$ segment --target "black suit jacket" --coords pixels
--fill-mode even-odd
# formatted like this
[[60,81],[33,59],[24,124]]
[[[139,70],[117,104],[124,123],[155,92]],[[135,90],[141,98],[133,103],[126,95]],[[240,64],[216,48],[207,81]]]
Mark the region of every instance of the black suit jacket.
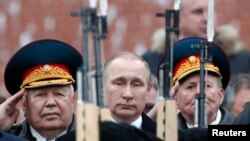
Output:
[[[109,141],[113,140],[114,141],[118,140],[121,141],[125,140],[148,141],[161,141],[160,139],[156,137],[156,122],[155,122],[151,119],[144,113],[142,115],[142,129],[140,130],[132,126],[128,125],[119,125],[115,123],[111,122],[104,122],[100,123],[100,133],[101,141]],[[61,136],[62,137],[57,138],[56,141],[75,141],[76,137],[76,132],[74,131]]]
[[150,118],[144,113],[142,113],[142,130],[145,131],[152,133],[155,135],[156,135],[156,122],[154,121]]

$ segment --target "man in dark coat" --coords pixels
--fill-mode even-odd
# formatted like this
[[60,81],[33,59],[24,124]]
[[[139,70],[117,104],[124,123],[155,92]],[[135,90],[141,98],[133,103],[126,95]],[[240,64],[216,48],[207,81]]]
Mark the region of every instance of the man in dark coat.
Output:
[[103,75],[104,93],[104,99],[105,103],[111,112],[111,120],[116,123],[123,124],[129,124],[135,126],[136,128],[156,134],[156,123],[152,120],[145,114],[143,112],[149,92],[152,86],[151,81],[151,72],[147,63],[140,57],[132,53],[128,52],[123,52],[115,55],[108,59],[104,67]]
[[[103,141],[113,140],[114,141],[132,140],[145,141],[153,141],[155,140],[160,141],[160,139],[156,137],[156,123],[146,115],[143,111],[146,103],[146,99],[152,86],[151,85],[151,73],[147,63],[140,57],[132,53],[128,52],[123,52],[115,55],[108,59],[104,67],[103,76],[104,91],[104,95],[105,103],[111,112],[111,122],[100,122],[100,140]],[[76,132],[74,131],[58,138],[56,141],[71,140],[75,140]]]
[[[100,122],[100,129],[99,127],[100,135],[100,141],[128,141],[132,140],[139,141],[163,141],[155,136],[157,135],[152,134],[152,133],[141,130],[136,128],[136,127],[126,124],[118,124],[111,122]],[[61,136],[62,137],[57,138],[56,141],[75,141],[76,139],[76,132],[74,131]]]

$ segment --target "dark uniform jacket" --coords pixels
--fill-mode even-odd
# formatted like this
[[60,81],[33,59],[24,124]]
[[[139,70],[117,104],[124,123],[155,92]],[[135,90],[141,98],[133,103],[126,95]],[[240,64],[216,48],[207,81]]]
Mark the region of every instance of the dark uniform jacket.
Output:
[[4,132],[0,131],[0,141],[28,141],[28,140],[15,136]]
[[[11,129],[9,132],[11,134],[18,136],[22,138],[28,139],[30,141],[36,141],[36,138],[32,136],[29,123],[26,120],[20,124],[13,127]],[[67,131],[67,133],[71,131],[75,130],[75,122],[74,117]]]
[[[220,108],[220,109],[222,116],[221,120],[219,124],[222,125],[228,125],[232,124],[235,119],[236,118],[232,115],[233,114],[227,111],[222,108]],[[178,125],[179,129],[186,129],[188,128],[185,120],[181,113],[179,113],[178,116]]]

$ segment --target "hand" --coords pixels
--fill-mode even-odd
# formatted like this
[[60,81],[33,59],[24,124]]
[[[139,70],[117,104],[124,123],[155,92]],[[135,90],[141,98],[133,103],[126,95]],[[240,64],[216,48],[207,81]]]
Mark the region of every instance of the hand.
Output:
[[[158,101],[154,106],[147,114],[152,120],[156,121],[157,120],[157,116],[158,104],[159,106]],[[179,87],[179,82],[177,81],[173,87],[172,86],[170,96],[175,99],[176,94]],[[164,99],[161,97],[159,97],[159,99]],[[177,111],[178,109],[178,104],[177,106]]]
[[0,130],[8,131],[12,126],[15,122],[19,114],[19,110],[16,107],[16,105],[20,100],[23,97],[24,93],[24,89],[21,90],[15,94],[4,101],[0,106]]

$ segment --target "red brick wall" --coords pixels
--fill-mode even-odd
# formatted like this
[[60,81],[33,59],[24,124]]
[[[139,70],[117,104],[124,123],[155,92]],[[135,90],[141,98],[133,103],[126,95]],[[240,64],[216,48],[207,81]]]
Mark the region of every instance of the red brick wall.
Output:
[[[4,69],[11,56],[23,45],[33,40],[44,38],[53,38],[65,41],[71,44],[81,51],[81,22],[80,18],[70,16],[71,12],[79,9],[88,3],[87,0],[68,0],[66,1],[44,0],[29,1],[25,0],[21,1],[15,0],[2,0],[0,3],[0,63],[0,94],[8,96],[4,84],[3,79]],[[103,50],[104,60],[113,53],[124,50],[133,51],[141,53],[149,48],[151,43],[151,35],[154,30],[165,25],[165,22],[163,18],[156,18],[155,14],[158,12],[162,12],[166,9],[168,0],[109,0],[109,32],[108,37],[103,44]],[[248,38],[249,29],[248,28],[249,22],[250,4],[250,0],[217,0],[217,10],[219,22],[221,24],[233,21],[239,23],[242,40],[248,45],[250,41]],[[89,60],[93,61],[93,57]],[[94,52],[91,49],[91,54]],[[250,46],[245,46],[249,48]]]

